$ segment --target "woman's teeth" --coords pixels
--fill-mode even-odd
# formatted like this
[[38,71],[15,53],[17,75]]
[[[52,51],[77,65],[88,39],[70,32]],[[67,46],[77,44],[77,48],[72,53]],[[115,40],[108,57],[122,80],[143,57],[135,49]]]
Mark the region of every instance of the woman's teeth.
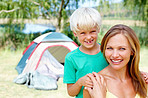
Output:
[[118,62],[121,62],[123,60],[111,60],[116,63]]

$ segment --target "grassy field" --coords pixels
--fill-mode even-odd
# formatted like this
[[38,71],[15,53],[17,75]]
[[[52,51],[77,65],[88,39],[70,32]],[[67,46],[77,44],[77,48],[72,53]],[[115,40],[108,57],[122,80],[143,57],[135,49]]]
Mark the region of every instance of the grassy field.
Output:
[[58,84],[58,90],[54,90],[48,91],[39,90],[31,89],[24,85],[20,85],[13,83],[14,77],[15,79],[18,75],[17,70],[16,72],[15,68],[22,56],[22,54],[23,50],[15,51],[17,52],[12,52],[4,50],[0,50],[0,98],[27,98],[25,97],[30,98],[72,98],[67,95],[66,88],[66,84],[63,84],[63,79],[61,78],[59,79]]
[[[48,91],[38,90],[27,88],[28,87],[24,85],[20,85],[13,83],[14,77],[15,79],[18,75],[16,70],[15,69],[15,68],[22,56],[22,54],[23,50],[21,50],[13,52],[5,50],[0,50],[0,98],[27,98],[25,97],[30,98],[72,98],[67,95],[66,88],[66,84],[63,84],[63,79],[61,78],[59,79],[58,84],[58,90],[54,90]],[[148,48],[142,48],[141,51],[141,55],[140,70],[143,71],[148,72],[148,65],[147,67],[148,61]]]

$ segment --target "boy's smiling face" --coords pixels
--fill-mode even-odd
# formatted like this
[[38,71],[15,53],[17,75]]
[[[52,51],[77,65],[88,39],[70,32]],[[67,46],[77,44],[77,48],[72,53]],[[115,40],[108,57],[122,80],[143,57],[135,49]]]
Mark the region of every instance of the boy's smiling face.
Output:
[[76,37],[78,37],[79,42],[80,42],[82,47],[86,49],[92,49],[94,46],[95,48],[95,46],[97,42],[98,35],[99,31],[100,30],[96,28],[98,27],[93,27],[92,29],[88,30],[83,30],[81,29],[75,33],[74,31],[75,38]]

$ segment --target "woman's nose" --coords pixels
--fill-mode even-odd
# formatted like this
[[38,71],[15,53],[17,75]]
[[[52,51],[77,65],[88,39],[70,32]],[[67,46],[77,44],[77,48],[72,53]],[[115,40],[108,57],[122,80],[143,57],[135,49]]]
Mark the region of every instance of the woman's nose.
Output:
[[116,50],[114,50],[112,54],[112,57],[116,58],[119,57],[119,52]]

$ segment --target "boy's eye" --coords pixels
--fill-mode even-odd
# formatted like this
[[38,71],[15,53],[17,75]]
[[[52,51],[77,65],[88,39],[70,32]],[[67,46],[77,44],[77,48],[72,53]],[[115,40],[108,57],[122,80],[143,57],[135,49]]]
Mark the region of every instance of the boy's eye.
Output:
[[97,32],[95,30],[93,31],[90,32],[92,33]]
[[81,32],[80,34],[85,34],[85,32]]

